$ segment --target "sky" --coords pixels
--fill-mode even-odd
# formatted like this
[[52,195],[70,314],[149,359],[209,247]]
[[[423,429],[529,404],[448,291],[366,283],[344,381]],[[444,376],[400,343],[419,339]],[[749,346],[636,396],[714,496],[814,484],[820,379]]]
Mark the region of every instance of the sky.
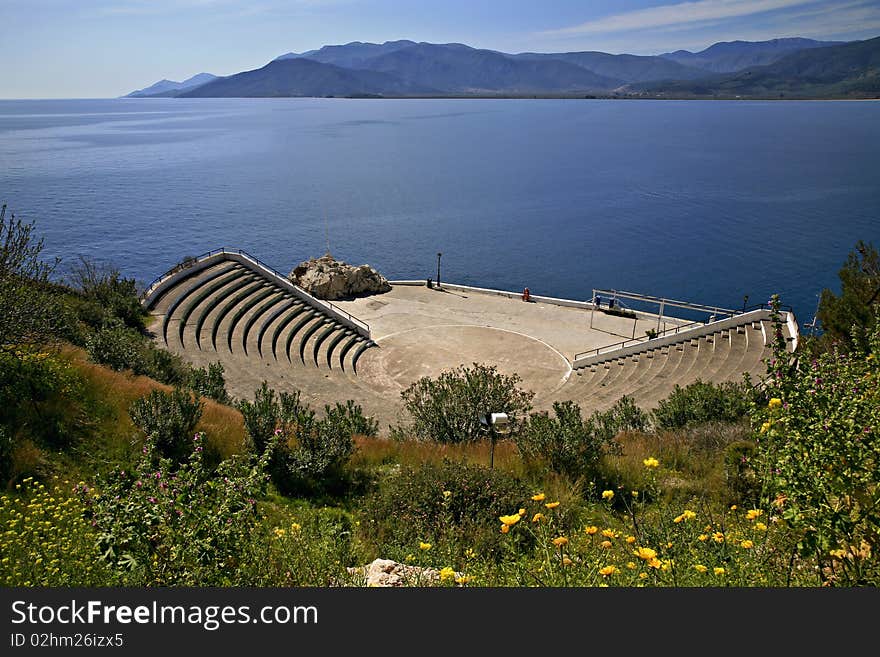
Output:
[[202,71],[222,75],[259,68],[279,55],[356,41],[381,42],[398,39],[444,43],[455,42],[507,52],[561,52],[591,50],[648,55],[682,49],[697,51],[719,41],[754,40],[799,36],[823,40],[858,40],[880,36],[880,0],[488,0],[0,0],[0,98],[103,98],[119,96],[162,79],[182,80]]

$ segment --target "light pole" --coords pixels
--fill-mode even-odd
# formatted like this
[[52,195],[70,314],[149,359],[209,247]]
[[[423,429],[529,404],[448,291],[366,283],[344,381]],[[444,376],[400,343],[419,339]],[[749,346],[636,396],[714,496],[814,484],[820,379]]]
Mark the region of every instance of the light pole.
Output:
[[503,437],[509,435],[511,430],[509,416],[505,413],[487,413],[482,415],[479,419],[483,429],[489,434],[490,440],[490,469],[494,469],[494,454],[497,437],[499,435]]
[[439,290],[441,286],[440,281],[440,261],[442,254],[443,253],[439,252],[437,254],[437,287]]

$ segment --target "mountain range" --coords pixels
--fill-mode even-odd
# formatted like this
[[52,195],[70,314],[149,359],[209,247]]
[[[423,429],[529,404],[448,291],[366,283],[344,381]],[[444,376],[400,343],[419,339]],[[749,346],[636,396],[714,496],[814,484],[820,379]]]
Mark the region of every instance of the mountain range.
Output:
[[380,44],[357,42],[341,45],[329,45],[309,52],[283,54],[260,68],[223,77],[202,73],[182,82],[164,80],[128,95],[138,97],[401,97],[424,96],[705,97],[880,97],[880,37],[864,41],[830,42],[798,38],[776,39],[760,42],[735,41],[715,44],[699,52],[680,50],[655,56],[585,52],[511,54],[454,43],[438,44],[400,40]]

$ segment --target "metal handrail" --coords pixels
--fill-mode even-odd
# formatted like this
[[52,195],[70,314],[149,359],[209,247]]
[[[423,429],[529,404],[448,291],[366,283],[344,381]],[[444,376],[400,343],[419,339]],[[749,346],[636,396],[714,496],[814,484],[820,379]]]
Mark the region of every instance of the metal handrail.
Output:
[[372,333],[368,324],[327,300],[318,299],[299,286],[295,284],[286,277],[269,265],[241,249],[229,249],[224,248],[214,249],[205,253],[177,264],[165,273],[154,279],[142,295],[142,299],[148,297],[155,288],[173,275],[209,258],[222,253],[236,254],[249,260],[287,284],[291,285],[300,293],[317,304],[330,308],[336,313],[344,317],[353,323],[360,326],[370,333]]
[[[637,344],[664,337],[669,334],[677,334],[683,329],[699,325],[706,325],[708,322],[698,321],[694,321],[686,324],[677,325],[673,327],[660,332],[651,337],[647,336],[635,338],[631,338],[623,341],[599,347],[583,352],[575,354],[573,361],[586,357],[605,353],[609,353],[633,344]],[[756,310],[771,310],[770,303],[761,303],[746,307],[741,310],[733,311],[728,310],[722,314],[727,315],[731,318],[743,315]],[[780,305],[779,309],[784,312],[793,312],[792,307]]]

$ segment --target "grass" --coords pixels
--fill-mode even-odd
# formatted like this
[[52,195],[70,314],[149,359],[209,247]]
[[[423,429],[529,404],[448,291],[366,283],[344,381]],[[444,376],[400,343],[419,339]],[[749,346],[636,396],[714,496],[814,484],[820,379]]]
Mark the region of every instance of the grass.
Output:
[[[140,446],[142,436],[129,417],[128,409],[134,401],[154,390],[170,391],[171,387],[160,383],[146,376],[135,375],[128,371],[119,372],[91,362],[83,350],[68,345],[61,351],[61,357],[69,362],[83,379],[87,395],[93,400],[98,410],[89,442],[80,444],[75,451],[74,457],[81,457],[85,464],[103,470],[102,464],[110,466],[116,463],[130,463],[134,453]],[[243,452],[245,444],[245,433],[241,414],[233,408],[203,398],[204,410],[196,430],[205,432],[208,446],[223,458]],[[77,459],[68,460],[67,466],[75,468]]]

